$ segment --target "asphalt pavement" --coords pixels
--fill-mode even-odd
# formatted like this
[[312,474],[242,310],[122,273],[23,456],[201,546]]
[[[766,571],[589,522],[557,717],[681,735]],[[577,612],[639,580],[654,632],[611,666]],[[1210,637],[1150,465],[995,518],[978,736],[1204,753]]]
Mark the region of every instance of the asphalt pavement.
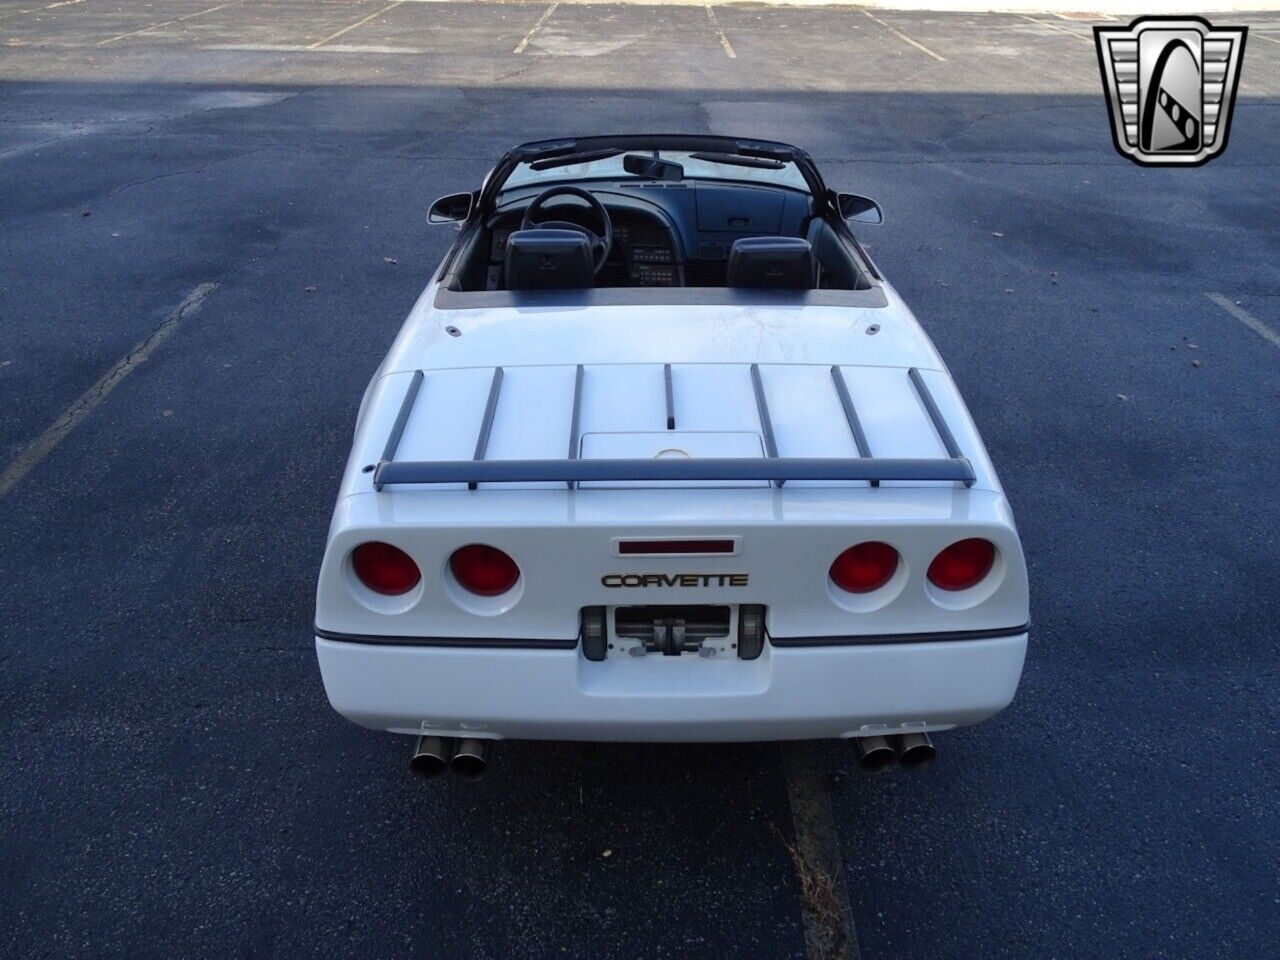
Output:
[[1280,944],[1280,772],[1271,753],[1280,732],[1280,190],[1280,13],[1212,17],[1252,26],[1228,151],[1198,170],[1140,169],[1114,151],[1088,21],[1044,15],[907,13],[824,8],[357,2],[353,0],[0,0],[0,726],[0,955],[18,957],[810,958],[803,891],[790,849],[798,824],[785,748],[775,745],[641,746],[505,743],[482,783],[411,780],[406,740],[353,727],[327,706],[310,636],[315,577],[361,391],[453,235],[424,220],[434,196],[472,188],[511,143],[568,134],[682,130],[780,138],[808,147],[831,184],[879,199],[888,221],[858,233],[940,348],[978,423],[1016,511],[1033,581],[1033,641],[1017,700],[990,723],[937,736],[940,759],[926,771],[863,775],[846,744],[811,744],[856,934],[846,953],[872,960],[951,958],[1263,958]]

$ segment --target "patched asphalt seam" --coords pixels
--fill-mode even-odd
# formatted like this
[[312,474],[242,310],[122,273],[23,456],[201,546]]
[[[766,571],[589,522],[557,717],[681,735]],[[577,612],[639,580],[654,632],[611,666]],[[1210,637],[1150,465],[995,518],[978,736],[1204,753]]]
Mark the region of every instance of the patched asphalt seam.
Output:
[[809,742],[786,743],[782,748],[783,764],[794,828],[794,843],[784,841],[793,861],[801,891],[807,960],[862,960],[843,872],[835,823],[828,787]]

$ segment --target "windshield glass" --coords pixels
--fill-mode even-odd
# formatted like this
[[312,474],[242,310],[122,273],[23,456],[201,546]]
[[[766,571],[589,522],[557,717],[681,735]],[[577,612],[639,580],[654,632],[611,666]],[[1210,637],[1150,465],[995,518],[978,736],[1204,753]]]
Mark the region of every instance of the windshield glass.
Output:
[[[789,160],[776,170],[696,159],[684,151],[652,151],[636,150],[630,152],[637,155],[654,156],[679,163],[684,168],[684,179],[715,179],[748,182],[787,187],[808,192],[808,186],[797,166]],[[502,190],[523,186],[588,179],[629,179],[634,177],[623,168],[624,155],[620,153],[616,156],[541,170],[534,170],[526,163],[519,164],[502,186]]]

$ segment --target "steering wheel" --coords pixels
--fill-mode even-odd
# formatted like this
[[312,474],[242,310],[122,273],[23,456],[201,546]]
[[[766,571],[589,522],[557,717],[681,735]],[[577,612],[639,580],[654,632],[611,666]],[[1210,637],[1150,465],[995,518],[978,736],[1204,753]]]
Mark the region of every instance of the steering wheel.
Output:
[[[525,210],[520,229],[553,229],[570,230],[582,233],[588,238],[592,252],[595,272],[599,272],[604,265],[612,248],[613,228],[610,217],[604,205],[592,194],[586,190],[575,186],[554,186],[539,194]],[[602,234],[598,235],[588,228],[572,222],[555,220],[535,221],[535,214],[539,213],[549,200],[558,196],[571,196],[584,200],[590,207],[602,225]]]

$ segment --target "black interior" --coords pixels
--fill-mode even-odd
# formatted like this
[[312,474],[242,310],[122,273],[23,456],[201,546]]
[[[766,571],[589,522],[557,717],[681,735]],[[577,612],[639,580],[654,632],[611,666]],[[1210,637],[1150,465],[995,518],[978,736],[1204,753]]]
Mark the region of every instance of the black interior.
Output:
[[[812,198],[803,191],[780,187],[688,180],[675,182],[626,180],[577,182],[568,193],[549,184],[503,191],[497,211],[461,242],[448,288],[457,292],[640,287],[741,287],[745,288],[859,290],[871,288],[870,273],[844,230],[815,214]],[[588,193],[605,211],[608,223],[602,224],[599,211],[576,193]],[[531,223],[526,224],[528,209],[542,196]],[[611,234],[609,244],[600,243],[602,231]]]
[[736,240],[731,248],[728,260],[726,285],[734,287],[805,290],[815,289],[817,281],[817,261],[811,244],[807,239],[794,237],[749,237]]
[[593,286],[595,268],[590,241],[584,233],[560,229],[528,229],[511,233],[506,242],[504,278],[509,288],[517,290],[550,289],[583,289]]

